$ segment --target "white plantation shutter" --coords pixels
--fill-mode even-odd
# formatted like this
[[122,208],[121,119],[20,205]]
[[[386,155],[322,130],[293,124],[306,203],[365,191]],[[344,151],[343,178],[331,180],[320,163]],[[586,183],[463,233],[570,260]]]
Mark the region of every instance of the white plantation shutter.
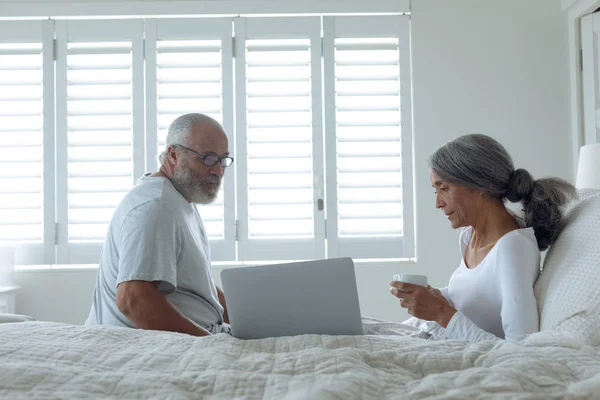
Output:
[[[0,22],[0,245],[14,245],[16,249],[16,264],[37,264],[52,261],[54,240],[53,207],[53,154],[45,151],[44,145],[52,148],[53,118],[44,119],[44,111],[53,111],[53,83],[52,40],[43,40],[44,33],[52,32],[52,22],[28,21]],[[49,167],[44,171],[45,163]]]
[[327,160],[327,209],[328,257],[350,256],[357,258],[411,258],[414,254],[414,237],[412,197],[412,143],[410,78],[409,19],[405,16],[379,16],[375,17],[324,17],[324,43],[326,144]]
[[[233,122],[233,65],[232,42],[232,19],[170,19],[146,20],[146,65],[147,77],[146,82],[147,104],[147,167],[149,171],[157,170],[157,155],[164,150],[168,128],[172,121],[182,114],[191,113],[204,113],[222,123],[229,138],[230,153],[234,151]],[[212,259],[216,261],[235,261],[235,184],[234,167],[226,168],[222,189],[214,203],[198,206],[210,242]]]
[[143,24],[141,20],[96,20],[92,21],[57,21],[57,147],[58,231],[59,235],[58,263],[98,263],[100,251],[114,209],[144,170],[143,61]]
[[323,211],[318,209],[319,199],[323,199],[323,182],[321,56],[320,17],[300,18],[261,18],[235,19],[236,49],[236,122],[237,156],[236,161],[238,187],[241,192],[238,196],[238,221],[239,259],[244,260],[299,260],[325,257]]
[[215,204],[198,207],[210,239],[213,261],[297,260],[344,256],[359,258],[414,258],[414,228],[409,16],[386,16],[139,19],[126,20],[0,21],[0,244],[16,245],[17,264],[97,264],[110,220],[117,204],[143,173],[157,171],[157,156],[163,149],[169,123],[181,114],[200,111],[223,123],[235,163],[225,171],[224,186]]

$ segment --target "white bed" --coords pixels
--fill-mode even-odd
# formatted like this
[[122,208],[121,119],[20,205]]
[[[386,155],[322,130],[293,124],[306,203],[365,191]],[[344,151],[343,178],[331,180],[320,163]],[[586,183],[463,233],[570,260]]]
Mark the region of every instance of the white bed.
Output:
[[478,343],[458,341],[430,341],[410,336],[415,333],[407,327],[365,320],[366,336],[323,336],[313,335],[245,341],[238,340],[223,334],[205,338],[196,338],[185,335],[107,327],[85,327],[43,322],[0,323],[0,398],[251,398],[321,399],[468,398],[547,398],[600,399],[600,192],[583,193],[585,200],[571,210],[569,224],[546,258],[543,272],[535,287],[540,307],[542,331],[518,343],[501,341]]
[[241,341],[223,334],[201,339],[178,334],[160,333],[106,327],[91,328],[39,322],[22,324],[7,324],[1,329],[0,390],[1,397],[13,399],[23,397],[84,399],[113,396],[131,398],[256,398],[320,399],[457,398],[527,397],[548,398],[590,398],[600,395],[600,351],[579,341],[545,332],[532,336],[523,343],[504,342],[471,344],[459,341],[429,341],[399,336],[323,336],[311,335],[250,341]]

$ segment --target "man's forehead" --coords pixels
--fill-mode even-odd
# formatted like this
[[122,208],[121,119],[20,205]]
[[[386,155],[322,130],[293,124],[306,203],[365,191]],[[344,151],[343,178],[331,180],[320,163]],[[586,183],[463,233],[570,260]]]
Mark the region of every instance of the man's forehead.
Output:
[[218,126],[213,125],[197,124],[188,138],[190,145],[194,144],[200,146],[228,146],[228,140],[227,136],[223,130]]
[[202,122],[198,122],[193,125],[192,130],[192,135],[204,135],[217,134],[219,133],[224,135],[225,133],[223,128],[218,122],[214,121],[204,121]]

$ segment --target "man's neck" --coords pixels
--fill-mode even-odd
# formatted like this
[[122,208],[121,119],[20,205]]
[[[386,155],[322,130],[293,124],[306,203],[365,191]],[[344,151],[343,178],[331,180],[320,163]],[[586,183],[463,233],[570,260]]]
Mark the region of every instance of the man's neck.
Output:
[[171,177],[171,175],[165,168],[162,164],[158,171],[151,174],[150,176],[153,177],[162,177],[172,180]]
[[173,180],[172,175],[168,169],[163,166],[165,165],[161,165],[159,169],[159,171],[155,172],[150,175],[152,177],[161,177],[169,179],[169,180],[175,189],[181,194],[184,199],[190,203],[192,202],[183,194],[183,192]]

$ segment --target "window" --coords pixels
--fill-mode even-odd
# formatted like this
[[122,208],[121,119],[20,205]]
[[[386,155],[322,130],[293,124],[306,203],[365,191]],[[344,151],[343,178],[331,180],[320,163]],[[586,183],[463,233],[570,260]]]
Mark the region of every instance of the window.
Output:
[[45,84],[53,74],[52,41],[53,23],[49,21],[6,21],[0,23],[0,220],[0,245],[14,245],[16,250],[16,263],[31,264],[53,261],[54,206],[53,177],[53,111],[54,107],[52,85]]
[[42,67],[43,61],[41,40],[37,43],[0,43],[0,50],[0,147],[0,158],[3,163],[0,173],[0,188],[6,195],[2,197],[0,212],[0,222],[4,226],[0,235],[0,240],[9,241],[42,243],[43,239],[43,106]]
[[[164,149],[169,125],[174,119],[183,114],[201,110],[218,121],[223,122],[222,112],[223,104],[222,97],[221,40],[180,40],[176,41],[160,40],[157,44],[157,103],[158,143],[159,153]],[[207,233],[211,239],[222,239],[224,235],[224,223],[223,192],[220,192],[218,197],[213,204],[200,206],[203,220]]]
[[238,231],[239,257],[243,260],[272,260],[321,258],[325,256],[324,219],[323,211],[317,209],[319,184],[315,188],[315,178],[323,176],[321,95],[321,52],[320,17],[306,18],[257,18],[236,20],[236,95],[237,105],[236,148],[238,187]]
[[344,256],[359,258],[403,258],[414,257],[409,26],[408,16],[202,18],[42,21],[10,21],[0,32],[0,136],[2,198],[0,202],[0,241],[18,243],[17,263],[97,263],[108,225],[118,203],[143,173],[157,170],[157,155],[164,150],[168,126],[179,115],[190,112],[203,112],[223,123],[236,163],[226,171],[223,190],[214,204],[198,207],[208,233],[214,261],[296,260]]
[[[160,19],[150,19],[146,21],[146,114],[147,171],[155,171],[157,167],[157,157],[165,148],[168,127],[173,120],[183,114],[193,112],[203,112],[221,122],[229,136],[230,148],[234,146],[232,27],[232,18],[218,19],[184,19],[180,20]],[[211,256],[214,261],[235,261],[235,175],[233,167],[228,169],[223,182],[223,187],[214,203],[198,206],[211,244]]]
[[248,164],[247,174],[248,184],[248,238],[271,238],[275,237],[296,238],[314,237],[313,215],[312,158],[311,59],[310,39],[288,40],[283,39],[265,40],[246,40],[246,157]]
[[387,16],[383,17],[324,17],[325,106],[327,163],[328,257],[349,256],[359,258],[406,258],[414,255],[412,216],[412,161],[410,87],[409,36],[408,21],[403,17]]
[[111,218],[117,205],[142,173],[144,150],[143,111],[143,30],[141,21],[116,20],[112,21],[58,21],[56,30],[57,153],[57,179],[58,263],[96,263]]

